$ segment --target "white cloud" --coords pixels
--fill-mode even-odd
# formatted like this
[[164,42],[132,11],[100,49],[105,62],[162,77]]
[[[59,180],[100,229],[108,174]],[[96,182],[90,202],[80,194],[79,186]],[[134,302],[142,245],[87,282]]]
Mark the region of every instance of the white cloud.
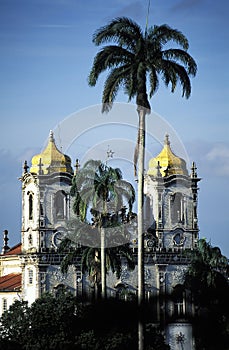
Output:
[[195,161],[199,170],[200,176],[205,178],[209,178],[213,176],[228,177],[229,175],[229,142],[207,142],[200,140],[196,140],[187,144],[188,153],[190,158]]
[[209,161],[213,161],[219,159],[225,159],[229,160],[229,146],[225,144],[222,143],[214,145],[212,149],[208,152],[206,156]]
[[212,167],[214,167],[216,175],[225,176],[229,176],[229,145],[224,143],[214,144],[213,146],[206,155],[206,159]]

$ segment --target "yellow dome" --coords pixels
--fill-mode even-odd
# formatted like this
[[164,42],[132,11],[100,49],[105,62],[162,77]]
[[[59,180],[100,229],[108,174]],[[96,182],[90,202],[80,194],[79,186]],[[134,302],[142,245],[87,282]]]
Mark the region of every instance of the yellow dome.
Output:
[[172,151],[170,145],[169,137],[167,134],[165,137],[164,146],[162,150],[158,155],[157,157],[153,158],[149,161],[149,166],[148,175],[151,175],[156,176],[158,171],[158,164],[160,167],[160,172],[163,177],[176,174],[187,175],[188,175],[188,172],[186,167],[186,163],[183,159],[176,156]]
[[39,154],[34,156],[32,159],[32,165],[30,169],[31,174],[32,173],[45,175],[57,172],[64,172],[73,173],[73,170],[71,166],[71,158],[66,155],[65,155],[58,150],[56,146],[52,131],[50,131],[49,140],[47,145],[43,152]]

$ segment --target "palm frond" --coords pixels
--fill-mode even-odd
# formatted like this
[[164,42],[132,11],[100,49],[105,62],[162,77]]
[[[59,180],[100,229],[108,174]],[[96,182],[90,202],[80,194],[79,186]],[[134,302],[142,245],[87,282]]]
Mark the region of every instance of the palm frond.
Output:
[[169,26],[165,24],[158,26],[156,25],[149,30],[148,33],[148,40],[154,41],[161,44],[161,46],[166,44],[170,41],[172,41],[176,43],[181,46],[184,50],[188,50],[189,46],[189,45],[188,41],[186,37],[183,33],[176,29],[174,29]]
[[111,41],[115,42],[122,47],[126,47],[131,49],[135,48],[134,42],[137,36],[139,38],[143,37],[143,33],[140,26],[137,23],[126,17],[118,17],[110,22],[109,24],[100,28],[95,32],[93,36],[93,40],[94,44],[98,46],[104,43],[110,42]]
[[195,76],[197,72],[197,66],[195,61],[194,60],[186,51],[178,49],[169,49],[164,51],[163,52],[163,58],[168,60],[172,60],[171,59],[176,62],[179,61],[184,64],[187,69],[187,73],[193,76]]
[[174,92],[176,87],[177,81],[178,80],[179,80],[182,88],[182,96],[184,96],[189,99],[191,92],[191,84],[190,79],[187,73],[187,72],[183,66],[177,63],[172,61],[162,60],[162,67],[161,71],[163,76],[164,81],[167,87],[171,82],[171,92]]
[[152,67],[151,67],[149,75],[150,85],[150,90],[149,94],[150,98],[155,94],[158,89],[159,85],[159,80],[157,76],[156,70]]
[[106,112],[110,110],[119,90],[120,86],[125,86],[125,83],[128,79],[130,72],[130,66],[128,65],[124,65],[117,68],[112,69],[110,73],[108,75],[106,80],[104,84],[104,88],[103,92],[102,101],[103,105],[102,112]]
[[70,252],[66,255],[65,256],[61,263],[61,272],[63,273],[67,273],[69,266],[73,265],[74,264],[74,260],[77,256],[79,254],[78,250],[73,250],[75,251]]
[[110,45],[101,49],[96,55],[93,62],[92,68],[89,74],[88,81],[89,85],[91,86],[95,86],[99,76],[101,73],[108,69],[116,68],[122,65],[129,64],[130,64],[133,59],[133,54],[131,53],[127,50],[121,47],[112,45]]

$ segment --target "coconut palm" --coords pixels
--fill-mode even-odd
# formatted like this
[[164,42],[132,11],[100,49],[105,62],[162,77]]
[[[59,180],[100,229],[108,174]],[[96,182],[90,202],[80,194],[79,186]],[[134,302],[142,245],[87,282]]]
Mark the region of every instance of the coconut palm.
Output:
[[[181,32],[166,25],[154,26],[143,31],[137,23],[130,19],[125,17],[121,17],[113,20],[108,24],[100,28],[94,33],[93,40],[95,45],[109,44],[102,47],[100,51],[96,54],[91,71],[89,75],[89,85],[95,86],[101,73],[107,70],[109,71],[108,75],[105,81],[102,98],[103,107],[102,111],[109,112],[120,88],[124,88],[124,92],[128,95],[129,100],[136,98],[137,110],[139,118],[138,140],[134,158],[135,171],[138,162],[138,296],[139,304],[142,304],[144,296],[143,232],[143,191],[145,147],[145,116],[150,113],[150,105],[149,100],[156,92],[159,86],[159,77],[161,77],[166,86],[171,86],[171,92],[174,92],[179,81],[182,91],[182,96],[189,98],[191,91],[191,87],[190,76],[195,76],[197,69],[196,63],[187,51],[189,46],[188,40]],[[167,48],[169,42],[173,42],[179,47],[175,48]]]
[[[87,273],[90,282],[95,291],[95,297],[97,300],[99,293],[99,288],[101,281],[101,249],[96,247],[86,246],[79,246],[76,241],[66,238],[61,244],[61,250],[67,253],[62,261],[61,265],[61,269],[62,273],[66,273],[69,267],[75,263],[76,259],[80,257],[81,270],[83,274]],[[122,266],[122,262],[125,258],[127,265],[128,270],[133,270],[135,267],[135,263],[132,251],[128,243],[117,246],[106,248],[105,253],[106,269],[106,273],[110,270],[116,274],[118,280],[121,276]]]
[[[133,186],[122,178],[122,174],[120,168],[113,168],[99,161],[89,160],[78,172],[74,178],[71,190],[71,195],[75,196],[74,206],[74,210],[80,219],[81,227],[73,225],[75,228],[73,231],[74,238],[72,239],[82,244],[96,248],[98,253],[98,247],[100,249],[102,297],[106,298],[106,258],[105,253],[108,247],[116,247],[125,244],[130,241],[127,230],[127,226],[120,222],[118,213],[122,212],[124,204],[128,207],[130,217],[133,209],[132,208],[135,198],[135,192]],[[89,224],[90,216],[93,222],[93,226]]]

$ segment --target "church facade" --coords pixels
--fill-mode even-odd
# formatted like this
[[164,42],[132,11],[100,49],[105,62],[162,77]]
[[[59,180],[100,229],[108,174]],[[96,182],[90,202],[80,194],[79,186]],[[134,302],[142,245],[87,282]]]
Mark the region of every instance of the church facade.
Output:
[[[50,133],[48,144],[42,152],[32,158],[31,167],[25,161],[23,173],[21,177],[22,203],[22,219],[21,242],[13,248],[8,247],[8,232],[4,231],[4,243],[0,260],[0,313],[4,312],[16,300],[27,300],[30,304],[46,292],[55,293],[59,287],[64,286],[77,296],[91,293],[91,284],[87,277],[81,273],[80,258],[70,268],[67,274],[61,274],[60,264],[64,256],[58,249],[60,242],[67,233],[66,223],[73,215],[73,198],[69,195],[74,171],[72,167],[70,158],[57,149],[52,131]],[[193,313],[193,306],[189,297],[181,287],[185,272],[190,262],[191,253],[196,247],[199,233],[197,209],[199,180],[194,162],[190,173],[188,172],[185,161],[173,153],[168,135],[166,135],[162,151],[154,158],[150,160],[148,170],[145,175],[144,184],[144,211],[145,215],[144,226],[145,234],[144,238],[145,246],[144,254],[145,264],[145,287],[146,299],[169,293],[174,293],[175,297],[168,301],[158,298],[155,308],[157,317],[161,320],[169,315],[175,320],[167,327],[166,336],[172,350],[178,349],[182,341],[184,350],[194,349],[192,337],[192,326],[186,321],[186,315]],[[115,275],[110,273],[107,277],[108,295],[112,296],[133,294],[137,294],[137,265],[133,272],[129,272],[124,262],[120,280]],[[131,243],[133,252],[137,252],[137,239],[133,236]],[[119,292],[124,290],[124,294]],[[76,172],[78,167],[76,163]]]

